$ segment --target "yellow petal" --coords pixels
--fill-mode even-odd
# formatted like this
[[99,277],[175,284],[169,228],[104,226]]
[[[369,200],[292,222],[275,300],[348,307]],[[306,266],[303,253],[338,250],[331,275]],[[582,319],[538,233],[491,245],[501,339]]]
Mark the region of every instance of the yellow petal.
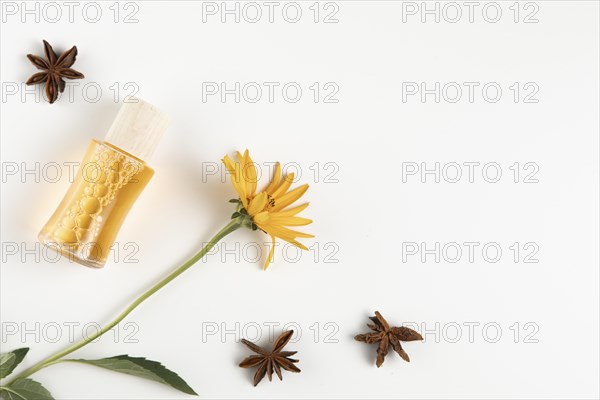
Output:
[[270,234],[274,235],[283,239],[287,238],[289,239],[293,239],[297,237],[310,238],[314,237],[314,235],[304,233],[292,230],[279,225],[273,225],[269,223],[261,226],[257,223],[258,226]]
[[253,216],[258,213],[264,210],[268,200],[268,196],[265,192],[261,192],[261,193],[252,199],[248,208],[247,209],[248,215]]
[[240,178],[244,187],[247,196],[250,198],[254,197],[256,191],[257,179],[256,169],[247,149],[246,149],[243,155],[239,152],[236,152],[236,157],[238,161]]
[[236,157],[237,161],[236,163],[238,167],[238,175],[240,176],[240,180],[244,182],[244,187],[246,182],[244,178],[243,170],[246,163],[244,155],[243,155],[238,151],[236,151]]
[[272,180],[264,191],[271,195],[278,186],[281,178],[281,167],[279,162],[277,162],[276,165]]
[[245,156],[243,155],[238,151],[236,151],[236,157],[237,159],[240,164],[244,164],[245,160]]
[[253,216],[253,220],[257,225],[260,224],[267,224],[270,219],[270,213],[266,211],[263,211]]
[[226,168],[231,176],[230,178],[233,185],[241,200],[244,207],[247,208],[247,194],[244,183],[241,179],[239,164],[234,162],[230,159],[228,155],[226,155],[222,160]]
[[272,227],[259,227],[262,229],[266,232],[272,236],[276,236],[285,241],[290,243],[297,247],[301,248],[303,250],[308,250],[308,248],[301,243],[297,241],[293,238],[287,237],[283,237],[276,235],[275,235],[270,231]]
[[257,182],[257,173],[256,168],[252,160],[248,157],[247,159],[249,160],[244,167],[243,171],[246,176],[247,182],[246,188],[248,193],[251,197],[255,196],[256,192]]
[[272,261],[274,253],[276,241],[275,243],[276,237],[271,235],[272,241],[271,249],[270,250],[267,258],[264,265],[263,269],[266,270]]
[[295,240],[289,240],[288,242],[303,250],[308,250],[308,248],[304,245],[302,243],[298,242]]
[[249,151],[246,149],[243,155],[236,151],[236,155],[241,167],[241,174],[245,183],[245,187],[247,195],[251,198],[255,196],[256,192],[257,180],[257,175],[255,166],[253,161],[249,155]]
[[302,226],[307,225],[313,222],[311,219],[304,218],[292,216],[290,217],[285,216],[283,217],[276,217],[271,215],[269,222],[270,224],[286,226]]
[[274,212],[270,212],[272,216],[293,216],[299,213],[308,207],[309,203],[306,203],[299,206],[294,207],[286,210]]
[[276,198],[285,194],[293,182],[294,178],[294,173],[290,173],[290,174],[286,176],[281,184],[271,195],[274,198]]
[[283,209],[298,200],[307,190],[309,186],[308,184],[305,184],[275,199],[275,205],[271,209],[271,211],[278,211]]
[[231,158],[227,155],[226,154],[222,160],[226,168],[232,177],[235,177],[236,175],[236,170],[235,163],[230,159]]

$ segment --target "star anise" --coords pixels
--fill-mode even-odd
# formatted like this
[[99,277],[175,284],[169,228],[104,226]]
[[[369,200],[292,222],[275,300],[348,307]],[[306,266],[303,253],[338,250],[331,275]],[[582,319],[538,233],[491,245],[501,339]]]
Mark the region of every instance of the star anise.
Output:
[[245,339],[242,339],[242,343],[259,355],[252,355],[243,360],[238,366],[245,368],[258,367],[254,377],[253,383],[255,387],[267,374],[269,381],[271,381],[274,370],[280,380],[282,380],[282,374],[281,369],[297,373],[302,371],[294,365],[299,360],[288,358],[298,352],[294,351],[281,351],[289,341],[293,334],[293,330],[283,332],[275,341],[272,350],[268,351]]
[[377,310],[374,317],[368,317],[375,323],[366,325],[374,331],[364,334],[356,335],[354,339],[368,344],[379,343],[377,351],[377,359],[376,364],[378,368],[383,364],[386,354],[387,356],[389,344],[405,361],[410,362],[408,354],[403,349],[400,342],[423,340],[422,336],[418,332],[406,327],[390,327],[388,323]]
[[83,74],[71,68],[76,59],[78,47],[74,46],[69,50],[63,53],[58,57],[49,43],[43,40],[46,60],[36,55],[28,54],[27,58],[32,62],[34,66],[43,71],[32,75],[26,82],[27,85],[33,85],[42,83],[46,84],[45,90],[48,101],[52,104],[58,97],[59,92],[63,93],[65,86],[64,78],[73,79],[79,79],[84,78]]

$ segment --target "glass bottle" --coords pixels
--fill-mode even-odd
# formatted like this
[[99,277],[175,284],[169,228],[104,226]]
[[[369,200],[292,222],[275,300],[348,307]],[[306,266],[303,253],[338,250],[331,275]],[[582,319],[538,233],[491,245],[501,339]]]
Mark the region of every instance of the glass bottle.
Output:
[[118,232],[128,212],[155,172],[146,164],[168,125],[168,117],[153,106],[139,99],[130,98],[121,108],[107,135],[103,141],[91,140],[74,180],[59,206],[39,234],[39,240],[52,249],[83,265],[100,268],[104,266]]

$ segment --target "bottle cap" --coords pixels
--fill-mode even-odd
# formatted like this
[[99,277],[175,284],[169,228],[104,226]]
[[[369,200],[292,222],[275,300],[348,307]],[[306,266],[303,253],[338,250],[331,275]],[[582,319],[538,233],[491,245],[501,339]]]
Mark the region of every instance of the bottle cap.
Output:
[[120,109],[104,140],[109,143],[119,148],[144,161],[149,160],[168,126],[169,122],[169,117],[154,106],[140,99],[129,97]]

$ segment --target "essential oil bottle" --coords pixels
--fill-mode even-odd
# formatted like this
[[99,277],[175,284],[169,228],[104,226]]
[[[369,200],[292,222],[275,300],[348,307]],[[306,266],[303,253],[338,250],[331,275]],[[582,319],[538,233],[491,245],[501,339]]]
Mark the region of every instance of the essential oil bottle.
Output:
[[128,212],[155,172],[146,163],[150,158],[168,125],[168,117],[153,106],[139,99],[130,98],[122,106],[107,135],[103,141],[93,140],[89,145],[73,182],[59,206],[39,234],[39,240],[44,244],[75,261],[86,266],[99,268],[104,266],[118,232]]

